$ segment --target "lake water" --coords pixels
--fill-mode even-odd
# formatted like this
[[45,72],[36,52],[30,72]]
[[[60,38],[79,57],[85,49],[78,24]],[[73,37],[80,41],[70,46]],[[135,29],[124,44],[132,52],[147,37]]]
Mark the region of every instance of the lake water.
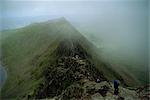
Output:
[[4,67],[0,64],[0,86],[1,88],[4,84],[7,77],[7,73]]

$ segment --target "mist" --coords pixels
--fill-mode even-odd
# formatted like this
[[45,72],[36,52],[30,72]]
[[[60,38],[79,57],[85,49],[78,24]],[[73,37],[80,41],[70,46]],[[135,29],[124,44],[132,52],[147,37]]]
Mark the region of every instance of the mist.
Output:
[[1,15],[1,20],[2,24],[0,30],[12,29],[22,27],[35,22],[39,22],[57,18],[64,17],[71,23],[86,37],[99,49],[99,53],[106,59],[111,61],[117,63],[124,65],[123,67],[127,67],[139,73],[144,72],[148,72],[148,15],[148,0],[107,0],[83,1],[55,1],[27,1],[19,0],[21,1],[10,0],[1,1],[1,9],[0,7]]

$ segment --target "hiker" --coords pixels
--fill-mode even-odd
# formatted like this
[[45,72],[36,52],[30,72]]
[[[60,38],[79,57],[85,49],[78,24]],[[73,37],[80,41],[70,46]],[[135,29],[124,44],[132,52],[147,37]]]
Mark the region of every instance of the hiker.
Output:
[[118,80],[114,80],[114,95],[118,95],[119,91],[119,87],[118,89],[119,85],[119,81]]
[[98,77],[96,81],[98,83],[100,83],[100,79]]
[[97,77],[96,80],[97,83],[100,83],[101,82],[100,77]]

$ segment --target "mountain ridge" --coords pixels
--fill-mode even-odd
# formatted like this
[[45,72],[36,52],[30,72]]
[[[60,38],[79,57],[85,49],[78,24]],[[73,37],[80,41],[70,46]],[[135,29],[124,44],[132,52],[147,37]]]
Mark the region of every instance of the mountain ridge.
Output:
[[[97,70],[107,78],[107,80],[111,81],[111,79],[119,79],[123,85],[127,85],[126,82],[121,75],[120,75],[106,63],[97,57],[97,53],[92,51],[97,48],[91,43],[77,30],[65,19],[64,18],[60,18],[60,19],[53,20],[28,26],[15,31],[11,36],[6,36],[3,41],[2,45],[3,54],[2,58],[2,62],[8,69],[8,78],[5,85],[2,89],[2,98],[21,98],[26,95],[31,93],[28,92],[33,92],[34,88],[37,88],[41,82],[44,78],[42,73],[43,69],[44,69],[51,65],[56,65],[57,63],[56,61],[61,57],[74,57],[78,54],[80,58],[83,58],[81,60],[86,58],[88,61],[93,63]],[[17,88],[15,88],[17,83],[18,84]],[[42,66],[44,67],[39,67]],[[10,81],[13,80],[15,81]]]

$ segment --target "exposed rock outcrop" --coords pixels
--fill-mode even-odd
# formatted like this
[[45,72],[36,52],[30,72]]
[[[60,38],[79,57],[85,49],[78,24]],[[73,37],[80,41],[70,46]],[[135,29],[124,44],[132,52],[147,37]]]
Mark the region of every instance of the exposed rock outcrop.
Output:
[[39,84],[38,88],[35,89],[33,93],[34,94],[28,95],[28,99],[45,99],[45,98],[57,100],[105,100],[138,100],[138,96],[136,92],[128,89],[126,89],[120,86],[119,89],[120,89],[119,96],[115,96],[113,93],[114,91],[112,83],[108,81],[105,77],[102,72],[100,72],[87,58],[86,60],[85,54],[83,57],[82,53],[79,53],[78,54],[78,50],[76,54],[71,53],[68,55],[61,55],[56,61],[56,65],[51,65],[47,67],[46,68],[43,72],[42,74],[44,75],[45,81]]

